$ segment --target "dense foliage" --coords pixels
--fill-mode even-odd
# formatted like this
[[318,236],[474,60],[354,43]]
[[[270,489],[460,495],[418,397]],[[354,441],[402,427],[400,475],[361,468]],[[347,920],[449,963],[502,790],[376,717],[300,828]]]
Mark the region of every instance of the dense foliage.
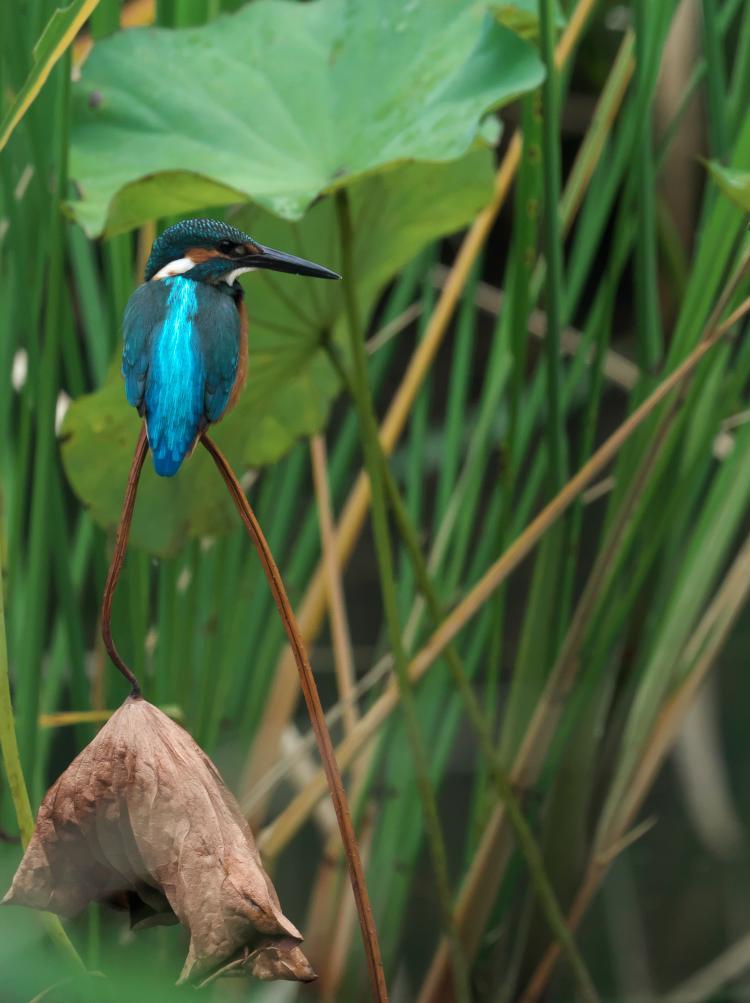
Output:
[[[725,750],[748,762],[731,700],[721,706],[734,726],[723,750],[703,687],[715,665],[726,694],[736,679],[721,661],[750,589],[746,510],[750,499],[750,452],[745,412],[750,346],[742,334],[748,269],[744,211],[750,209],[750,7],[738,0],[596,2],[504,0],[159,0],[155,3],[77,0],[55,15],[55,0],[2,5],[3,126],[0,130],[0,518],[4,608],[0,633],[0,891],[16,868],[31,820],[42,795],[125,696],[98,639],[99,602],[138,427],[119,378],[120,318],[157,230],[184,214],[221,216],[263,241],[344,272],[344,283],[311,284],[266,272],[244,278],[251,325],[248,389],[215,436],[243,479],[291,593],[331,718],[361,840],[393,1000],[479,1000],[646,999],[714,959],[742,931],[727,919],[735,897],[707,897],[689,909],[671,840],[682,846],[681,809],[651,789],[675,740],[681,749],[684,789],[703,781],[720,800],[685,797],[709,873],[746,887],[741,829],[728,793]],[[303,931],[324,999],[366,999],[365,967],[336,833],[283,634],[265,580],[211,460],[199,451],[172,481],[145,471],[115,616],[115,636],[154,704],[182,723],[217,762],[248,815],[288,916]],[[122,917],[94,906],[64,927],[19,910],[0,911],[0,1000],[16,1003],[61,982],[49,999],[98,999],[171,999],[186,947],[180,928],[125,935]],[[748,966],[717,965],[684,999],[710,1000]],[[257,1000],[299,997],[253,981],[239,994]],[[637,899],[658,877],[665,889],[644,917]],[[665,945],[666,929],[696,946],[675,956]],[[238,994],[221,980],[202,991],[220,1001]],[[684,726],[692,707],[709,716],[697,735]],[[668,805],[672,820],[651,830],[648,813]],[[679,58],[685,29],[698,47],[694,61]],[[685,27],[685,8],[701,8],[700,31]],[[713,779],[695,772],[695,748]],[[705,135],[690,130],[707,107]]]

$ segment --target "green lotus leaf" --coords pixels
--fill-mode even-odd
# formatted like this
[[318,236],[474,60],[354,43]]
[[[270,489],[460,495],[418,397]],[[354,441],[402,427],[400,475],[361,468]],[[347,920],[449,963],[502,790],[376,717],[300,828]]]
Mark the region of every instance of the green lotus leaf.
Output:
[[90,234],[122,230],[173,211],[184,213],[243,197],[287,219],[299,219],[316,198],[368,175],[404,161],[446,162],[462,157],[478,139],[486,114],[541,83],[544,71],[536,50],[491,16],[482,3],[454,0],[318,0],[308,3],[259,0],[197,29],[129,29],[96,44],[75,87],[70,171],[80,196],[69,205],[72,213]]

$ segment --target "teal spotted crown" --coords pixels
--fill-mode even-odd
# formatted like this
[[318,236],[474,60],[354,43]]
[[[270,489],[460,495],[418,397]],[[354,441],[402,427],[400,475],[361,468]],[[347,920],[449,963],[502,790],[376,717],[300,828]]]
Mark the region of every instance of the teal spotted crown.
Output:
[[154,242],[145,269],[145,280],[149,281],[164,267],[172,261],[179,259],[188,248],[201,247],[214,247],[219,241],[228,240],[234,244],[255,243],[248,234],[224,222],[206,218],[197,218],[182,221],[166,229]]

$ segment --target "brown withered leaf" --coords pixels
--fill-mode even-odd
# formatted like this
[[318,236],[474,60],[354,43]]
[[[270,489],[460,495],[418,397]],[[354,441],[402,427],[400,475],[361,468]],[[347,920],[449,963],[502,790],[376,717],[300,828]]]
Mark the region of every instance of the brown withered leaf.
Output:
[[286,980],[311,981],[316,977],[300,948],[297,940],[288,937],[275,939],[265,938],[252,952],[247,946],[236,956],[198,984],[200,988],[221,977],[242,976],[250,974],[261,980]]
[[71,917],[92,901],[103,901],[128,911],[137,927],[178,920],[190,931],[190,946],[180,981],[202,981],[224,974],[252,974],[259,978],[310,981],[316,976],[298,945],[303,937],[283,914],[274,887],[264,869],[251,832],[237,802],[225,786],[215,766],[184,729],[142,698],[129,698],[49,790],[40,806],[34,834],[2,904],[19,904]]

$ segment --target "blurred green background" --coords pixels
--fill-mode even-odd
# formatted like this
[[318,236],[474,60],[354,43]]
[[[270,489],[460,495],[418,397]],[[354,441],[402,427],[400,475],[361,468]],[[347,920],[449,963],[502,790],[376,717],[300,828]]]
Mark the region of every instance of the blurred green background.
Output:
[[[264,272],[244,278],[250,322],[249,380],[239,406],[215,431],[257,510],[296,609],[346,773],[393,1001],[721,1001],[750,999],[750,798],[746,792],[750,562],[749,344],[739,319],[668,394],[650,397],[748,292],[746,218],[750,202],[750,6],[742,0],[253,0],[77,0],[55,14],[55,0],[0,4],[3,125],[0,129],[0,531],[7,643],[0,643],[0,739],[12,774],[16,740],[32,808],[126,694],[99,641],[99,605],[138,424],[119,379],[120,320],[156,233],[186,215],[224,218],[266,243],[344,271],[345,283],[317,284]],[[261,568],[211,461],[199,450],[173,481],[158,480],[147,462],[114,616],[114,636],[150,700],[181,721],[212,758],[247,812],[287,916],[300,928],[320,981],[308,987],[225,979],[202,992],[211,1000],[368,1000],[365,962],[337,834],[294,670]],[[130,933],[122,916],[97,906],[64,926],[90,975],[81,975],[59,932],[22,909],[0,909],[0,1000],[172,1000],[188,942],[181,927]],[[6,888],[21,856],[20,823],[6,772],[0,772],[0,888]],[[597,451],[635,413],[639,419],[608,458]],[[372,477],[372,519],[363,463]],[[453,644],[436,643],[447,622]]]

